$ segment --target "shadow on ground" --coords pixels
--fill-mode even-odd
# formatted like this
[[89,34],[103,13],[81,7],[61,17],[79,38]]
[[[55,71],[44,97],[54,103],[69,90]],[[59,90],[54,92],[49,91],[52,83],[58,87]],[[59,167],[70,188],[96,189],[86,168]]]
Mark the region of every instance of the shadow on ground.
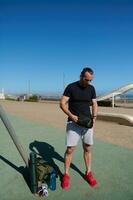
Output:
[[0,159],[10,166],[14,169],[21,174],[25,181],[30,190],[31,190],[30,187],[30,176],[29,169],[26,167],[22,166],[18,167],[8,160],[2,156],[0,154]]
[[[55,162],[54,159],[64,163],[64,159],[59,153],[55,151],[55,148],[51,145],[45,142],[36,141],[36,139],[34,142],[30,143],[29,147],[31,151],[32,151],[39,155],[40,156],[52,166],[55,168],[59,176],[61,182],[63,175],[59,167]],[[84,175],[72,162],[70,167],[78,173],[84,178]]]
[[[63,175],[59,167],[55,162],[54,159],[59,161],[63,163],[64,163],[64,159],[59,153],[55,151],[55,148],[51,145],[45,142],[35,141],[31,143],[30,143],[29,147],[31,151],[32,151],[39,155],[40,156],[52,166],[55,168],[59,176],[61,182]],[[21,174],[25,181],[27,185],[31,192],[30,179],[30,172],[28,168],[23,166],[19,166],[19,167],[14,164],[1,155],[0,154],[0,159],[14,169]],[[71,164],[71,168],[81,175],[82,178],[84,178],[84,174],[72,163]]]

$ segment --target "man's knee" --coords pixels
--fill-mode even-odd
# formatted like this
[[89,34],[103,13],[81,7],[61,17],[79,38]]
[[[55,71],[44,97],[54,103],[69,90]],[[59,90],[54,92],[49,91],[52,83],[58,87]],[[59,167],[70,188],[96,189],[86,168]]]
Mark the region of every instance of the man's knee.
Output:
[[67,147],[66,152],[66,154],[70,154],[69,155],[73,153],[75,149],[75,147]]
[[90,153],[91,151],[91,145],[87,144],[83,144],[83,148],[84,152],[86,152]]

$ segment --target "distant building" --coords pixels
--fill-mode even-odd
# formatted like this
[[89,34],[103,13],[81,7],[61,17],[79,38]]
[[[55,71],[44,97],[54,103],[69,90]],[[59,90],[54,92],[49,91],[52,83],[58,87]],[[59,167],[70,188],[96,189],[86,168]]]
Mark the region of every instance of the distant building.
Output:
[[24,101],[28,99],[28,98],[27,94],[21,94],[23,95],[19,95],[17,99],[19,101]]
[[18,96],[16,95],[10,94],[6,94],[6,99],[9,100],[17,100]]
[[4,90],[3,88],[2,91],[0,94],[0,99],[3,99],[4,101],[5,97]]

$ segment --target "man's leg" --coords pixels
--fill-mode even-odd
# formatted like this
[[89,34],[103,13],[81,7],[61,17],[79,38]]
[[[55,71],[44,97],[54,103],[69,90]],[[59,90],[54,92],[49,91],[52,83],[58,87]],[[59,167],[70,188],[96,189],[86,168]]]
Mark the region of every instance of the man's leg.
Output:
[[83,155],[84,159],[86,168],[86,171],[87,173],[91,171],[91,156],[92,158],[91,151],[91,145],[93,145],[93,129],[88,129],[87,131],[85,130],[83,131],[86,131],[84,136],[83,137],[82,139],[83,143],[83,152],[84,150]]
[[69,170],[72,158],[73,150],[74,152],[75,147],[67,147],[65,154],[65,158],[64,156],[65,161],[64,165],[65,171],[61,184],[62,189],[68,189],[70,186],[70,181]]
[[84,149],[83,155],[85,163],[86,169],[86,173],[89,173],[91,170],[91,146],[87,144],[83,143],[83,151]]
[[64,156],[65,161],[65,165],[64,166],[66,175],[67,174],[69,174],[69,170],[72,158],[73,152],[75,149],[75,147],[67,147],[65,154],[65,158]]
[[85,179],[86,179],[89,184],[93,187],[97,184],[97,182],[95,178],[93,176],[91,169],[92,154],[91,151],[91,145],[93,145],[93,129],[88,129],[88,130],[84,136],[83,139],[83,146],[84,154],[84,158],[86,169]]
[[84,154],[84,158],[86,167],[86,171],[85,178],[88,183],[93,187],[97,184],[97,182],[95,178],[93,176],[91,169],[91,146],[87,144],[83,143]]
[[61,183],[61,187],[64,189],[68,189],[70,185],[70,181],[69,170],[72,158],[73,153],[80,138],[79,131],[80,133],[80,127],[74,122],[71,121],[67,123],[66,134],[66,143],[67,147],[64,158],[65,161],[64,166],[64,170],[65,172]]

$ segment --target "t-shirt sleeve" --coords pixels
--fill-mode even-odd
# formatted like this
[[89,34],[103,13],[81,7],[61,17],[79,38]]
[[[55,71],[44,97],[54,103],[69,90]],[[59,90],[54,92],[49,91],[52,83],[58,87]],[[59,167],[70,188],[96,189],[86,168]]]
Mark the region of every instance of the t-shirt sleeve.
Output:
[[71,88],[69,84],[65,89],[63,95],[64,96],[70,97],[71,95]]
[[96,99],[96,91],[94,87],[92,87],[92,99]]

